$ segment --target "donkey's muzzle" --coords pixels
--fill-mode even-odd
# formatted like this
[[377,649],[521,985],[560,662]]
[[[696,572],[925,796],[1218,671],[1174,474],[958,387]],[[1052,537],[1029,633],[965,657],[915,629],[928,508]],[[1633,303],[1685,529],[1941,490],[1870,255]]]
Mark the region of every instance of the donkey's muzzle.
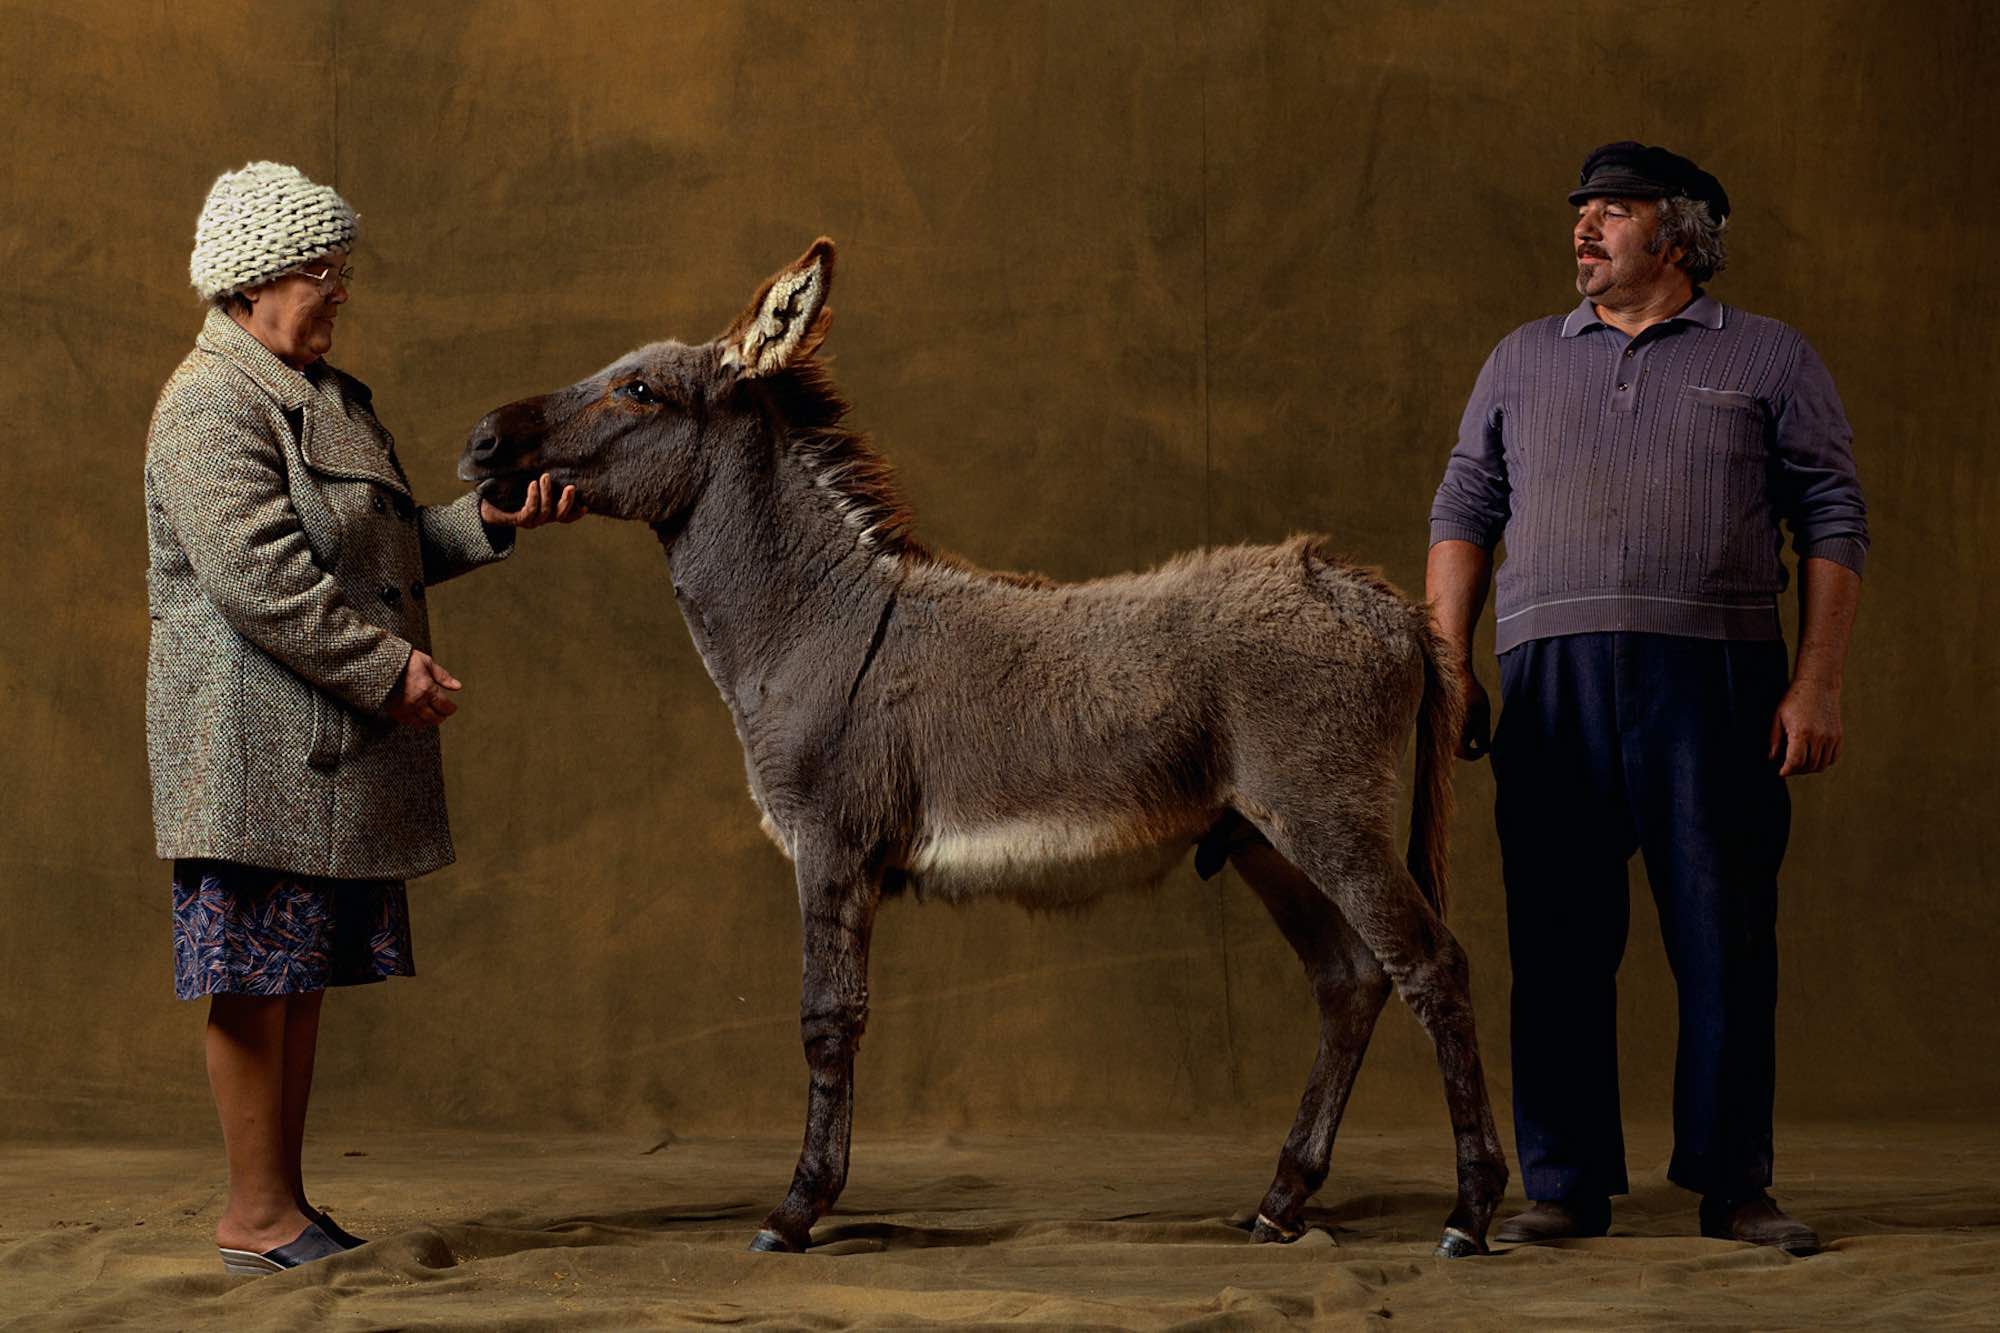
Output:
[[539,398],[508,404],[489,413],[471,431],[459,463],[458,474],[461,480],[473,481],[525,470],[534,466],[545,425]]

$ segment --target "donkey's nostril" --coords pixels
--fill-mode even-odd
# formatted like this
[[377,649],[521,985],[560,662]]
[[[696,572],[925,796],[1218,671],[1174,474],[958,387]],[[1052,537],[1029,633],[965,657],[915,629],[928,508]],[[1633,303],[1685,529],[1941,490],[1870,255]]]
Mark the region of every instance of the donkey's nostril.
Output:
[[510,469],[521,470],[533,465],[543,437],[543,424],[540,409],[533,400],[505,405],[489,413],[471,427],[459,460],[460,477],[467,480],[493,476]]

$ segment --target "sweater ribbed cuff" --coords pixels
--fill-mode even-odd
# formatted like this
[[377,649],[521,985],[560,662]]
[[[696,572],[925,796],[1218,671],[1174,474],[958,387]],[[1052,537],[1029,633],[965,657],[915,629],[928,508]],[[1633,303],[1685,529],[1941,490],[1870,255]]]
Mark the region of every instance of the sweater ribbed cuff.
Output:
[[1445,517],[1435,517],[1430,520],[1430,544],[1434,545],[1447,540],[1465,541],[1489,550],[1497,543],[1484,528],[1458,519]]
[[1858,576],[1863,574],[1868,548],[1866,543],[1852,537],[1841,536],[1820,539],[1802,546],[1799,552],[1800,559],[1811,558],[1826,559],[1850,569]]

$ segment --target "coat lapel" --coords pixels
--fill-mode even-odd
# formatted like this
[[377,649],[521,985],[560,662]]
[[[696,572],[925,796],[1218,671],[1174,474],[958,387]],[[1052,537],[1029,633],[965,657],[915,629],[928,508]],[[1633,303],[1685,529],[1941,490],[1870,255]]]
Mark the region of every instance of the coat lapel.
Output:
[[386,442],[370,425],[373,415],[365,412],[361,421],[333,406],[326,395],[316,395],[306,409],[301,448],[309,468],[326,475],[381,484],[405,496],[410,496],[408,484],[389,452]]
[[256,384],[289,410],[303,408],[312,394],[311,386],[302,374],[286,365],[220,309],[210,309],[196,346],[225,357],[246,373]]
[[327,370],[341,377],[343,392],[362,403],[365,421],[358,421],[334,405],[332,393],[320,393],[303,374],[286,365],[220,309],[209,311],[197,344],[230,360],[276,401],[287,416],[300,423],[299,445],[307,465],[317,472],[338,478],[375,482],[410,497],[409,485],[389,452],[386,442],[371,427],[372,413],[365,409],[369,394],[360,382],[327,366]]

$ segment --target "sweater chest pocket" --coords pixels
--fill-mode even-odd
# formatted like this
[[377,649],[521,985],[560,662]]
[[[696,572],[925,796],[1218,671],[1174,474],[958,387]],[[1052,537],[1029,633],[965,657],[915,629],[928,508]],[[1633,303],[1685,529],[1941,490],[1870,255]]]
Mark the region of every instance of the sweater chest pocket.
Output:
[[1684,393],[1685,414],[1693,444],[1693,493],[1701,497],[1706,513],[1699,518],[1696,529],[1706,533],[1701,562],[1701,589],[1714,593],[1740,593],[1768,591],[1777,535],[1770,519],[1767,476],[1767,419],[1763,403],[1753,393],[1692,385]]

